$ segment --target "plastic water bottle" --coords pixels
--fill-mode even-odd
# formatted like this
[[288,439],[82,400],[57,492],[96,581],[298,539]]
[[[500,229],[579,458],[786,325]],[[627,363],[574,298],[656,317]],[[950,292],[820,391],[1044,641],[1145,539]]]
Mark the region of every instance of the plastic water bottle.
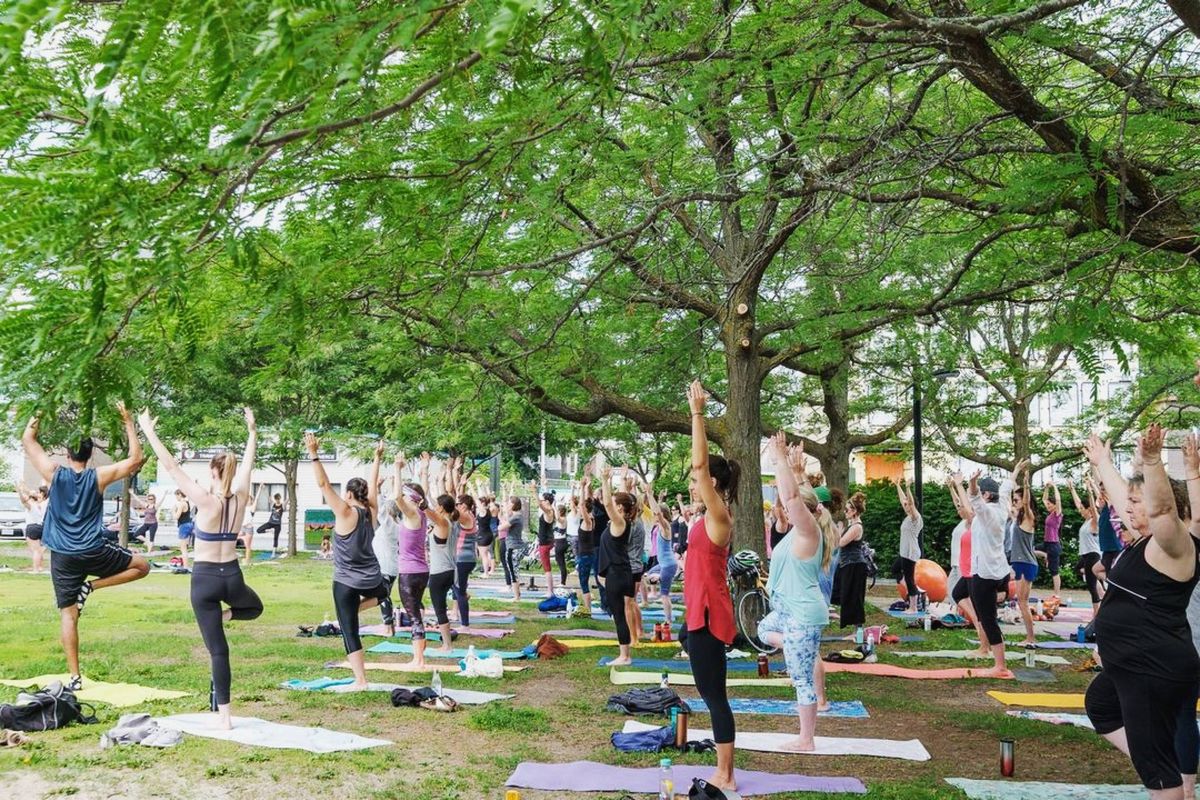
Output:
[[660,760],[660,775],[658,796],[659,800],[674,800],[674,791],[672,761],[668,758],[664,758]]
[[661,673],[660,688],[669,688],[669,676],[668,672],[665,668]]
[[473,644],[468,647],[468,651],[465,660],[464,671],[469,675],[474,675],[474,673],[477,657],[475,647]]
[[443,693],[442,681],[440,676],[440,672],[435,670],[432,677],[431,683],[431,687],[437,696],[441,697]]
[[573,595],[569,595],[567,599],[566,606],[566,614],[568,618],[574,615],[575,608],[574,599]]
[[862,626],[857,626],[854,636],[854,641],[856,645],[860,646],[864,644],[864,630]]
[[1043,617],[1045,613],[1044,604],[1043,600],[1039,599],[1037,603],[1036,613],[1039,617]]
[[1076,642],[1082,644],[1086,642],[1086,630],[1085,625],[1081,624],[1077,627],[1076,636]]
[[1035,646],[1025,647],[1024,655],[1025,667],[1032,668],[1036,667],[1036,657]]

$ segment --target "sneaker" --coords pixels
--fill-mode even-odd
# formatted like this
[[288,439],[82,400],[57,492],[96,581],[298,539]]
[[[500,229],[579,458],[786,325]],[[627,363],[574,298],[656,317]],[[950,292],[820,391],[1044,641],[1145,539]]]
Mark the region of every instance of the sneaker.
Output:
[[83,684],[81,675],[73,675],[65,687],[73,692],[78,692],[83,688]]
[[84,582],[78,591],[76,603],[78,614],[82,615],[87,600],[93,589],[92,582]]

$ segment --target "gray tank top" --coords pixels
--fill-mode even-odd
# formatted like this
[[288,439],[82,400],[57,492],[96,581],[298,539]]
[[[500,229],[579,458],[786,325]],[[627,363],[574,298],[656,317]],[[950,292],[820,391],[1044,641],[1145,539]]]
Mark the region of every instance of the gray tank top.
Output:
[[374,589],[382,583],[382,574],[373,550],[373,540],[374,532],[369,511],[356,507],[358,522],[353,532],[345,536],[335,533],[333,539],[334,581],[355,589]]
[[431,575],[455,571],[455,545],[460,526],[456,521],[450,524],[448,539],[444,542],[438,542],[434,534],[435,527],[431,529],[428,536],[429,550],[429,571]]
[[1012,545],[1010,563],[1023,563],[1038,564],[1034,550],[1034,532],[1026,532],[1014,521],[1012,527]]

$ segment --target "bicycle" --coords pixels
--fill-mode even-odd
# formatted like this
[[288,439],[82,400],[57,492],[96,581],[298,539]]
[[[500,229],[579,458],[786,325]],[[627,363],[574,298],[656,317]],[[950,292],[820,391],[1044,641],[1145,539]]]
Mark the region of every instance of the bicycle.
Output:
[[735,623],[739,636],[755,651],[768,655],[776,654],[779,649],[761,640],[757,633],[759,623],[771,611],[766,586],[766,576],[761,560],[755,552],[743,550],[729,557],[728,568],[729,576],[728,583],[733,604]]

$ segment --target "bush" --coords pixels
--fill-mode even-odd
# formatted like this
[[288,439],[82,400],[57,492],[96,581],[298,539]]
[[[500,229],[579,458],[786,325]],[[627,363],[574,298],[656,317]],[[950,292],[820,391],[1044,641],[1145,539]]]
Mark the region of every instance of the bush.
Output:
[[[895,486],[889,481],[881,480],[851,487],[851,492],[861,491],[867,496],[867,509],[863,520],[865,537],[876,552],[876,562],[880,570],[880,582],[890,581],[891,565],[898,555],[900,529],[903,513],[898,501]],[[940,564],[949,572],[951,535],[960,520],[945,485],[925,483],[923,502],[924,529],[921,536],[923,556]],[[1078,554],[1078,530],[1083,521],[1067,494],[1064,498],[1064,518],[1060,534],[1062,542],[1061,571],[1063,588],[1083,588],[1084,583],[1074,569]],[[1038,527],[1035,539],[1037,548],[1041,546],[1045,516],[1038,494]],[[1053,586],[1043,561],[1036,585],[1042,587]]]

